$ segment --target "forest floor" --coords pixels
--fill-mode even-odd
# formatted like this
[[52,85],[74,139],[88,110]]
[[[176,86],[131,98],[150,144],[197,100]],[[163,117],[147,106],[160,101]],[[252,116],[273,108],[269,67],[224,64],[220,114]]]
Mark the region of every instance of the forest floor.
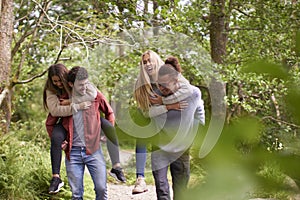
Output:
[[[150,184],[147,184],[148,191],[144,193],[132,195],[132,190],[134,187],[134,185],[131,185],[119,183],[108,182],[107,186],[108,188],[108,199],[113,200],[155,200],[156,198],[155,186]],[[120,161],[123,167],[124,166],[125,166],[134,159],[134,152],[120,150]]]
[[134,187],[134,185],[130,186],[121,184],[117,184],[109,183],[107,184],[108,190],[108,199],[113,200],[155,200],[156,198],[155,186],[153,185],[147,185],[148,191],[144,193],[132,195],[132,190]]
[[[119,183],[108,181],[107,187],[108,189],[108,199],[113,200],[153,200],[157,199],[156,196],[155,186],[153,182],[151,183],[147,183],[147,187],[148,191],[140,194],[137,194],[133,195],[132,192],[133,187],[134,189],[134,184],[131,185]],[[129,167],[132,162],[134,162],[134,157],[135,153],[134,152],[121,150],[120,153],[120,161],[123,167],[124,166],[125,166],[125,175],[127,170],[129,170],[127,167]],[[108,156],[104,149],[106,156],[105,155],[106,159]],[[148,173],[150,177],[152,175]],[[110,179],[111,181],[111,177],[107,177]],[[135,170],[136,169],[131,169],[131,170]],[[171,184],[170,186],[170,190],[171,188]],[[171,194],[172,196],[172,192],[171,190]]]

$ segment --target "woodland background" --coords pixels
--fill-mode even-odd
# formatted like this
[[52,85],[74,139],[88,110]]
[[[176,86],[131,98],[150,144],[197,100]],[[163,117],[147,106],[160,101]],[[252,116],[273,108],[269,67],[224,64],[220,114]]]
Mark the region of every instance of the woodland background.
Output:
[[[206,126],[200,129],[192,150],[192,177],[202,177],[191,179],[190,191],[184,198],[195,197],[206,199],[248,199],[257,197],[280,199],[296,199],[299,193],[300,169],[299,133],[300,123],[300,74],[299,70],[300,42],[300,3],[296,0],[170,0],[140,0],[90,1],[0,0],[0,93],[1,114],[0,131],[0,199],[26,199],[69,198],[70,194],[67,190],[54,197],[48,196],[47,191],[51,173],[49,153],[49,141],[44,124],[47,113],[42,106],[42,95],[47,69],[51,64],[60,62],[69,67],[77,65],[86,66],[90,72],[93,83],[104,93],[118,112],[127,100],[130,109],[135,107],[130,88],[137,75],[139,61],[143,52],[148,49],[155,50],[163,59],[170,55],[177,56],[181,61],[184,76],[193,84],[201,89],[205,103],[207,121]],[[211,152],[203,158],[199,158],[198,154],[206,132],[212,119],[225,117],[220,138]],[[118,132],[120,138],[121,148],[134,149],[134,140],[119,127]],[[134,183],[134,174],[127,173],[129,185]]]

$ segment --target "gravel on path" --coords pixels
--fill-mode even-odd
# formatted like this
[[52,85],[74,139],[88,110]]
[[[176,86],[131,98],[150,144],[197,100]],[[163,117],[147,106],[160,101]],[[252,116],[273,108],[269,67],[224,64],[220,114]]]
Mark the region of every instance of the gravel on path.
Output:
[[155,187],[154,185],[147,185],[148,191],[144,193],[132,195],[132,190],[134,186],[133,185],[131,186],[119,184],[108,183],[107,185],[108,191],[108,199],[111,200],[156,200],[156,196]]
[[[108,182],[110,183],[107,183],[108,195],[108,199],[111,200],[157,200],[156,196],[155,185],[150,185],[147,184],[148,191],[144,193],[132,195],[132,190],[134,187],[134,185],[128,185],[117,183],[119,184],[112,183]],[[130,162],[131,162],[135,155],[135,152],[123,150],[120,150],[120,161],[123,167],[124,165],[126,169],[126,165]],[[107,153],[106,144],[104,148],[104,153],[106,158],[109,158]],[[170,192],[171,197],[173,196],[172,187],[170,182]],[[110,162],[109,160],[106,162]]]

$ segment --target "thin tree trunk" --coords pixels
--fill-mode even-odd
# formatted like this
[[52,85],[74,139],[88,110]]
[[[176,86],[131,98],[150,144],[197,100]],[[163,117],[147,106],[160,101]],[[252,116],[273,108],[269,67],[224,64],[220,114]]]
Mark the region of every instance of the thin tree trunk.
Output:
[[14,19],[13,14],[13,1],[11,0],[2,0],[1,3],[1,10],[0,33],[0,79],[1,87],[8,84],[10,72],[11,64],[11,43],[12,39],[13,19]]
[[[211,53],[211,57],[214,62],[218,64],[224,64],[224,56],[226,55],[226,51],[227,35],[225,31],[225,0],[212,0],[210,10],[210,23],[211,21],[210,30],[210,39]],[[224,98],[226,94],[225,85],[214,77],[213,77],[210,85],[211,101],[211,105],[214,106],[214,111],[212,114],[216,116],[223,116],[226,110],[225,105]]]
[[153,14],[154,12],[153,17],[153,21],[152,19],[153,23],[153,28],[154,26],[153,30],[153,34],[154,36],[159,34],[159,18],[157,14],[155,14],[157,9],[158,9],[158,5],[159,6],[157,1],[155,0],[153,2]]
[[225,54],[226,56],[226,51],[227,35],[225,31],[225,1],[223,0],[212,0],[211,3],[212,4],[210,8],[210,23],[211,21],[210,30],[210,35],[211,55],[212,59],[215,63],[222,64],[224,60],[223,61]]
[[[223,125],[226,119],[226,115],[225,94],[226,96],[225,84],[218,79],[218,70],[215,70],[215,76],[211,77],[211,81],[209,85],[209,93],[211,101],[211,118],[210,125],[213,134],[207,134],[204,139],[199,153],[199,157],[202,158],[206,156],[212,149],[216,143],[222,131]],[[225,32],[225,0],[211,0],[210,13],[210,37],[211,57],[213,62],[219,64],[223,64],[226,53],[226,42],[227,40]]]
[[[144,14],[148,13],[148,2],[149,4],[148,0],[144,0],[144,11],[143,9]],[[153,4],[155,5],[155,1]]]
[[14,15],[13,14],[13,0],[1,0],[1,7],[0,14],[1,12],[0,31],[0,87],[0,91],[4,96],[1,106],[0,115],[1,119],[5,119],[4,124],[0,124],[0,128],[4,133],[8,132],[10,122],[11,118],[11,98],[12,90],[9,85],[9,78],[11,71],[11,46],[13,30]]

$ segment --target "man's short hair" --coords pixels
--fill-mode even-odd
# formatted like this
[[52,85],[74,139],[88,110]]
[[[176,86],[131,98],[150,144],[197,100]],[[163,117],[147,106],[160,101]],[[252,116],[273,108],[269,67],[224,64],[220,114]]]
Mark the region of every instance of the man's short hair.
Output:
[[84,67],[76,66],[74,67],[70,70],[68,74],[67,81],[73,83],[76,81],[74,80],[83,80],[88,79],[88,74],[87,70]]
[[179,72],[176,71],[172,65],[168,64],[165,64],[161,66],[158,72],[158,76],[160,77],[161,76],[168,75],[172,77],[177,77],[179,73]]

